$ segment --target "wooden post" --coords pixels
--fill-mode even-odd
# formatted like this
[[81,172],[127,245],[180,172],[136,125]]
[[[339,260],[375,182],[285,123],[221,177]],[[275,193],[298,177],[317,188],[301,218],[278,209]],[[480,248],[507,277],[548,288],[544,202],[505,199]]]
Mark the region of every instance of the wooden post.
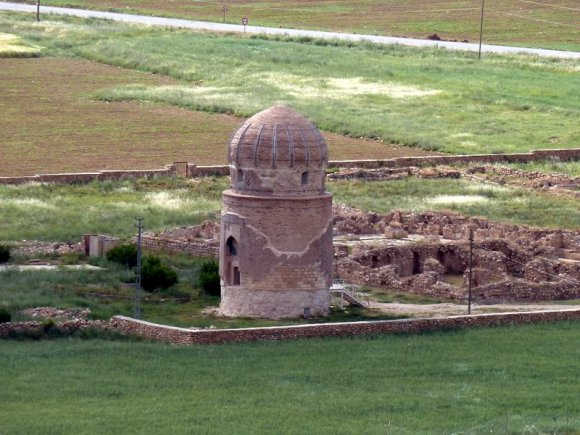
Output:
[[36,16],[38,23],[40,20],[40,0],[37,0],[37,5],[36,3],[37,8],[36,12]]
[[468,292],[468,314],[471,314],[472,288],[472,268],[473,260],[472,262],[473,252],[473,228],[470,227],[469,230],[470,251],[469,258],[469,269]]
[[481,59],[482,39],[483,30],[484,14],[484,6],[485,0],[482,0],[481,18],[480,25],[480,29],[479,48],[478,57],[479,61]]

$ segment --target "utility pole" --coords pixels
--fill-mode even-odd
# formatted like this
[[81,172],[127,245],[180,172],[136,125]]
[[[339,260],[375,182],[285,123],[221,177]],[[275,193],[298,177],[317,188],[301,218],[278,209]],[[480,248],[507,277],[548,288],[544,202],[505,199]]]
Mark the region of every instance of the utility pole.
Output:
[[137,269],[136,273],[135,294],[135,305],[134,316],[137,320],[141,318],[141,268],[142,240],[143,218],[138,217],[134,219],[138,220],[136,226],[138,228],[137,247]]
[[468,293],[468,314],[471,314],[472,289],[472,281],[473,247],[473,229],[469,227],[470,254],[469,252],[469,270]]
[[484,17],[484,8],[485,0],[482,0],[481,16],[480,27],[479,49],[478,55],[478,59],[481,60],[482,40],[483,29]]
[[37,5],[36,16],[38,23],[40,20],[40,0],[37,0],[36,7]]

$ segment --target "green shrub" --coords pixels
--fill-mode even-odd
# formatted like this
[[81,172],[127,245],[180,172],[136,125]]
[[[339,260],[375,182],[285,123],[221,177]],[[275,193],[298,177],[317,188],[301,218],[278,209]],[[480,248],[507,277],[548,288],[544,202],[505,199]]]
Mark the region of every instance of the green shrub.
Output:
[[0,307],[0,323],[6,323],[11,322],[11,315],[10,311],[6,308],[4,307]]
[[0,263],[5,263],[9,261],[10,257],[10,246],[2,244],[0,244]]
[[170,287],[178,282],[178,276],[176,272],[168,266],[161,263],[160,257],[153,256],[144,256],[141,269],[141,284],[144,290],[152,292],[157,289],[164,289]]
[[132,244],[123,244],[113,248],[106,253],[106,258],[110,261],[126,265],[131,268],[135,267],[137,263],[137,249],[136,245]]
[[200,274],[198,280],[198,284],[203,290],[207,295],[214,296],[220,296],[221,289],[220,286],[219,268],[218,263],[214,260],[210,260],[203,263],[200,270]]

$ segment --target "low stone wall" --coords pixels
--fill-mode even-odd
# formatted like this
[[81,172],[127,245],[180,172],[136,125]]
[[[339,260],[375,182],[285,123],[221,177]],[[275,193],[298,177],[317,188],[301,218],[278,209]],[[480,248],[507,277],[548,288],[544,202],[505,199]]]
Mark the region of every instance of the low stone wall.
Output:
[[572,149],[535,150],[528,153],[506,154],[455,155],[412,157],[408,157],[380,160],[355,160],[329,161],[329,167],[344,168],[356,168],[373,169],[385,167],[407,167],[412,166],[435,165],[465,164],[474,163],[523,163],[551,158],[563,160],[573,160],[580,159],[580,148]]
[[[329,161],[329,167],[374,169],[379,168],[397,168],[413,166],[483,163],[521,163],[552,158],[563,160],[575,160],[580,159],[580,148],[571,149],[535,150],[528,153],[508,154],[456,155],[432,156],[369,160],[351,160]],[[74,183],[84,183],[96,180],[103,180],[125,178],[144,178],[156,176],[176,176],[190,178],[206,176],[224,176],[229,175],[229,165],[200,166],[185,162],[176,162],[161,169],[147,170],[105,170],[88,173],[71,173],[51,174],[17,177],[0,177],[0,184],[22,184],[31,182]]]
[[413,333],[471,327],[516,325],[580,319],[580,309],[570,309],[559,311],[541,311],[522,313],[487,314],[441,318],[361,322],[345,323],[332,323],[276,327],[233,329],[214,329],[200,330],[180,328],[156,324],[121,316],[114,317],[111,321],[113,326],[126,335],[133,335],[155,340],[176,344],[216,344],[265,340],[289,340],[305,338],[332,337],[343,337],[397,333]]
[[173,176],[176,174],[174,165],[167,165],[164,169],[150,170],[106,170],[90,173],[71,173],[47,174],[19,177],[0,177],[0,184],[8,184],[12,185],[23,184],[32,182],[43,183],[53,183],[68,184],[87,183],[93,181],[99,181],[115,179],[138,178],[149,178],[157,176]]
[[217,259],[219,256],[219,241],[215,240],[176,240],[165,239],[154,236],[144,235],[142,239],[142,246],[147,249],[155,250],[159,250],[177,253],[187,253],[197,257],[209,257]]

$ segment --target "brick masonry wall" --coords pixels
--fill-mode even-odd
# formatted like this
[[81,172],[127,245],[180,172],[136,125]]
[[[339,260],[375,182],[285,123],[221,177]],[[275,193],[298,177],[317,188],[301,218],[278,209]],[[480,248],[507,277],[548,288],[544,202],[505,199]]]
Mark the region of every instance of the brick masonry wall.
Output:
[[[555,158],[563,160],[575,160],[580,159],[580,148],[571,149],[535,150],[528,153],[508,154],[462,155],[453,155],[418,157],[399,158],[379,160],[354,160],[330,161],[328,166],[342,168],[363,168],[367,169],[387,167],[401,167],[431,165],[447,165],[457,163],[463,164],[474,163],[522,163],[550,158]],[[189,178],[205,176],[224,176],[229,175],[229,166],[225,165],[205,166],[198,166],[191,163],[177,162],[162,169],[150,170],[133,170],[101,171],[90,173],[76,173],[48,174],[19,177],[0,177],[0,184],[20,184],[32,182],[75,183],[88,182],[94,180],[100,180],[124,178],[139,178],[157,176],[163,176],[184,175]]]
[[569,320],[580,321],[580,309],[570,309],[559,311],[541,311],[522,313],[507,313],[420,319],[342,323],[328,323],[324,324],[275,327],[232,329],[211,329],[203,330],[187,329],[155,324],[121,316],[114,317],[111,321],[113,327],[127,335],[133,335],[155,340],[176,344],[216,344],[265,340],[290,340],[304,338],[335,337],[343,337],[397,333],[415,333],[460,328],[490,326],[518,325]]

